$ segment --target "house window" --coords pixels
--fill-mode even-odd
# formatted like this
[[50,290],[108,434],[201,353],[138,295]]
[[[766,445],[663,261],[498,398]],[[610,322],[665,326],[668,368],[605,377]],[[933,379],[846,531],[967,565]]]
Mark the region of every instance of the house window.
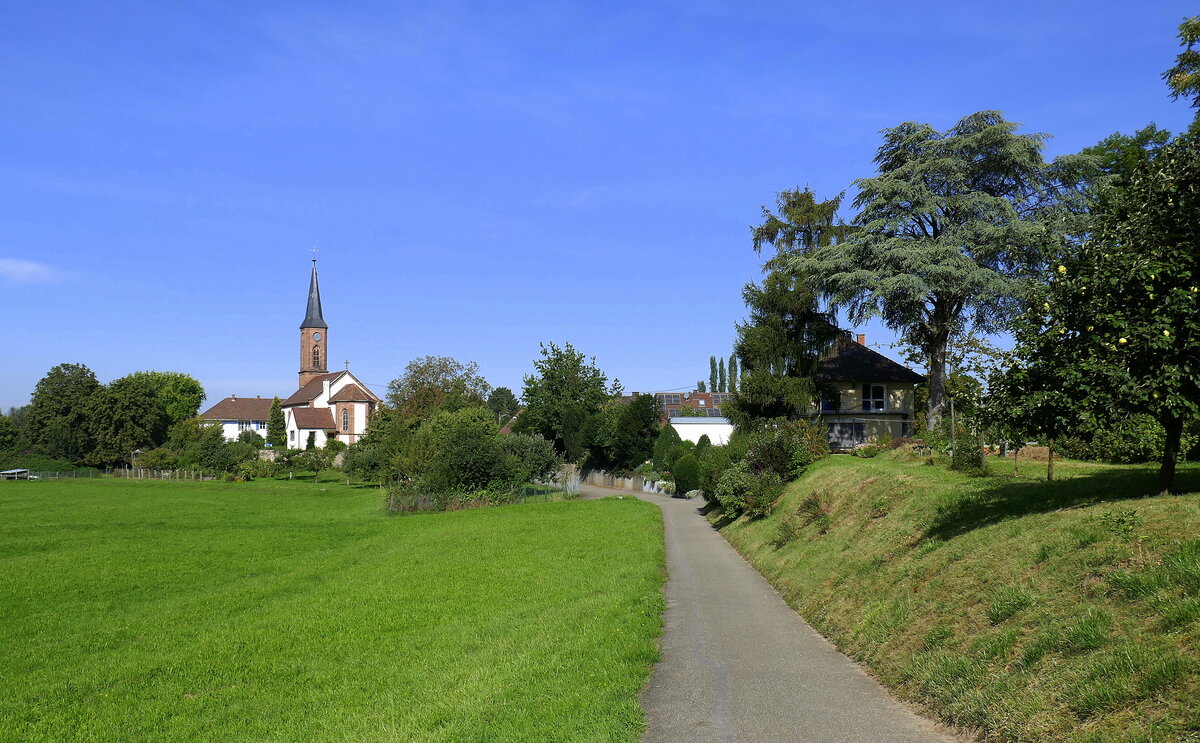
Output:
[[312,361],[314,369],[321,369],[320,352],[320,347],[314,347],[312,353]]
[[863,412],[882,411],[886,410],[886,390],[884,385],[862,384],[862,408]]
[[254,428],[257,430],[261,430],[267,428],[267,422],[259,420],[253,422]]
[[350,418],[348,410],[342,410],[342,432],[349,432],[349,422]]
[[289,432],[289,440],[294,443],[296,436],[296,432],[297,431],[293,430]]
[[821,411],[825,413],[834,413],[839,412],[839,395],[836,393],[826,393],[821,395]]
[[251,421],[247,420],[238,420],[238,431],[240,432],[244,431],[251,430]]

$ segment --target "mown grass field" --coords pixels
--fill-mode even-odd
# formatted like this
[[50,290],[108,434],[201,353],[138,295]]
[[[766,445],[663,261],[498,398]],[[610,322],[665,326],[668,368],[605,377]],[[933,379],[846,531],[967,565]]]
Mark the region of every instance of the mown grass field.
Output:
[[[805,619],[872,670],[903,697],[919,703],[944,720],[976,732],[989,740],[1100,742],[1200,741],[1200,494],[1141,498],[1154,490],[1155,468],[1060,463],[1053,483],[1038,482],[1046,466],[1022,464],[1019,480],[1008,465],[992,477],[971,477],[889,453],[871,460],[838,455],[821,461],[787,491],[771,518],[723,525],[724,535],[763,572]],[[1189,465],[1179,475],[1181,490],[1200,491],[1200,468]]]
[[663,555],[659,510],[633,499],[531,504],[437,514],[386,516],[380,491],[336,484],[259,481],[240,484],[80,480],[0,483],[0,741],[636,741],[644,721],[635,698],[656,659],[662,607]]

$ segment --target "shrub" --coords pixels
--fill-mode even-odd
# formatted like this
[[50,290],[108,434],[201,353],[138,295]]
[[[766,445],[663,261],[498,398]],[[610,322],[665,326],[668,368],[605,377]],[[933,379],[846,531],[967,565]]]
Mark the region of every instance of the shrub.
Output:
[[694,455],[689,452],[680,457],[675,463],[672,472],[673,478],[676,488],[676,493],[683,494],[699,488],[699,478],[700,470],[699,463]]
[[806,421],[783,421],[768,430],[752,434],[748,438],[745,458],[752,470],[761,473],[773,473],[786,481],[801,475],[807,466],[829,453],[825,427]]
[[664,463],[666,471],[672,471],[679,459],[692,452],[692,447],[689,442],[681,442],[671,447]]
[[265,444],[265,439],[253,430],[245,430],[240,432],[237,438],[237,442],[248,444],[254,447],[256,450],[264,448]]
[[514,459],[519,469],[519,476],[522,481],[543,480],[549,479],[557,473],[562,463],[552,444],[539,434],[511,434],[499,436],[500,450]]
[[984,451],[975,435],[964,432],[960,432],[957,436],[951,459],[950,468],[954,470],[966,472],[977,472],[984,471],[986,467],[984,456]]
[[522,482],[525,471],[519,459],[503,449],[491,413],[484,408],[465,408],[460,410],[439,412],[423,424],[397,457],[401,472],[417,482],[422,492],[475,492],[483,490],[508,490]]
[[715,495],[726,515],[732,518],[743,512],[752,517],[766,516],[770,513],[784,488],[783,480],[776,473],[754,473],[745,460],[732,465],[724,472],[716,486]]
[[699,486],[704,492],[707,499],[712,500],[715,496],[717,484],[723,474],[735,462],[728,446],[714,446],[704,450],[699,458]]
[[711,440],[707,434],[702,434],[695,445],[694,453],[697,459],[701,459],[705,451],[712,446]]
[[874,458],[884,450],[883,446],[873,443],[867,443],[858,446],[851,450],[851,454],[858,457],[867,458]]
[[756,478],[746,463],[742,461],[729,466],[721,475],[714,491],[715,496],[727,517],[734,518],[744,510],[748,495],[752,493],[756,485]]
[[137,461],[138,466],[150,469],[172,469],[178,466],[179,462],[179,453],[169,448],[161,447],[160,448],[152,449],[138,456]]
[[773,509],[775,504],[783,492],[785,484],[782,478],[776,473],[766,473],[758,476],[755,485],[746,501],[745,509],[747,514],[753,517],[764,517],[769,515]]
[[780,521],[777,527],[776,534],[772,541],[772,545],[776,550],[780,549],[795,540],[799,534],[799,530],[795,523],[789,519],[784,518]]
[[669,469],[668,460],[670,452],[674,446],[682,442],[678,434],[672,426],[668,425],[661,428],[653,448],[652,459],[656,470],[660,472]]

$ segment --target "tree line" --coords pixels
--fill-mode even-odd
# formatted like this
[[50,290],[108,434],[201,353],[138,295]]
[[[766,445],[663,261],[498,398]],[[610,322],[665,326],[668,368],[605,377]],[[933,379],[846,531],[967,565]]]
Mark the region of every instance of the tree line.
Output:
[[[1051,442],[1069,435],[1089,439],[1135,415],[1149,416],[1163,431],[1159,490],[1170,490],[1185,428],[1200,420],[1200,245],[1200,122],[1176,135],[1151,125],[1133,134],[1115,134],[1081,152],[1044,159],[1045,134],[1024,132],[997,110],[968,114],[946,130],[911,120],[883,130],[873,175],[855,180],[848,218],[841,217],[845,192],[823,199],[807,188],[783,190],[752,232],[754,249],[769,252],[766,279],[743,290],[751,317],[739,327],[736,351],[742,377],[725,412],[739,425],[774,418],[802,419],[821,392],[812,380],[819,358],[842,334],[835,325],[841,311],[856,325],[876,317],[912,349],[927,371],[924,422],[927,433],[945,429],[949,361],[961,347],[990,334],[1011,333],[1017,343],[1014,353],[995,357],[980,382],[986,398],[978,420],[1017,442],[1030,438]],[[1179,28],[1183,51],[1164,76],[1173,97],[1200,102],[1199,19],[1191,18]]]

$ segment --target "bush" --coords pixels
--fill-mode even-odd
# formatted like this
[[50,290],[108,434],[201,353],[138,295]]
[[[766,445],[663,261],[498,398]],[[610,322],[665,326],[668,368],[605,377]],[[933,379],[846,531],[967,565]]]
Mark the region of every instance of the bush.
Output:
[[711,440],[707,434],[703,434],[698,440],[695,446],[694,453],[698,460],[702,458],[704,451],[712,446]]
[[711,501],[715,496],[717,484],[723,474],[734,462],[733,455],[728,446],[714,446],[704,450],[699,458],[699,487],[704,493],[706,498]]
[[508,434],[499,437],[500,450],[512,458],[517,463],[520,481],[546,480],[552,477],[558,472],[562,462],[552,444],[539,434]]
[[980,472],[986,470],[984,450],[975,435],[961,431],[956,437],[956,442],[951,456],[950,469],[966,472]]
[[883,446],[873,443],[865,443],[854,448],[849,452],[854,456],[865,458],[874,458],[884,450]]
[[745,508],[747,498],[756,487],[756,480],[755,476],[746,463],[742,461],[728,467],[722,474],[715,488],[714,493],[716,499],[720,504],[726,516],[733,518],[739,515]]
[[784,480],[790,480],[799,476],[808,465],[828,454],[827,432],[823,426],[805,421],[786,421],[777,423],[772,429],[750,435],[745,458],[753,471],[761,473],[772,473]]
[[466,408],[459,411],[438,413],[421,428],[407,454],[411,456],[420,452],[420,462],[415,457],[413,466],[422,490],[429,492],[475,492],[483,490],[507,490],[522,482],[524,473],[519,461],[502,448],[490,411],[482,408]]
[[265,439],[253,430],[245,430],[240,432],[237,438],[237,442],[248,444],[252,446],[257,450],[264,448],[265,444]]
[[668,425],[661,428],[653,448],[652,459],[656,470],[661,472],[670,468],[667,463],[672,448],[677,445],[682,443],[678,434],[672,426]]
[[672,472],[677,494],[684,494],[697,489],[699,485],[700,466],[695,456],[689,452],[680,457],[675,463]]
[[744,512],[752,517],[768,516],[784,488],[784,481],[775,473],[754,473],[746,461],[742,461],[730,466],[721,477],[716,487],[715,494],[726,515],[732,518]]
[[664,462],[666,471],[672,471],[679,459],[692,452],[693,448],[690,442],[681,442],[671,447]]

